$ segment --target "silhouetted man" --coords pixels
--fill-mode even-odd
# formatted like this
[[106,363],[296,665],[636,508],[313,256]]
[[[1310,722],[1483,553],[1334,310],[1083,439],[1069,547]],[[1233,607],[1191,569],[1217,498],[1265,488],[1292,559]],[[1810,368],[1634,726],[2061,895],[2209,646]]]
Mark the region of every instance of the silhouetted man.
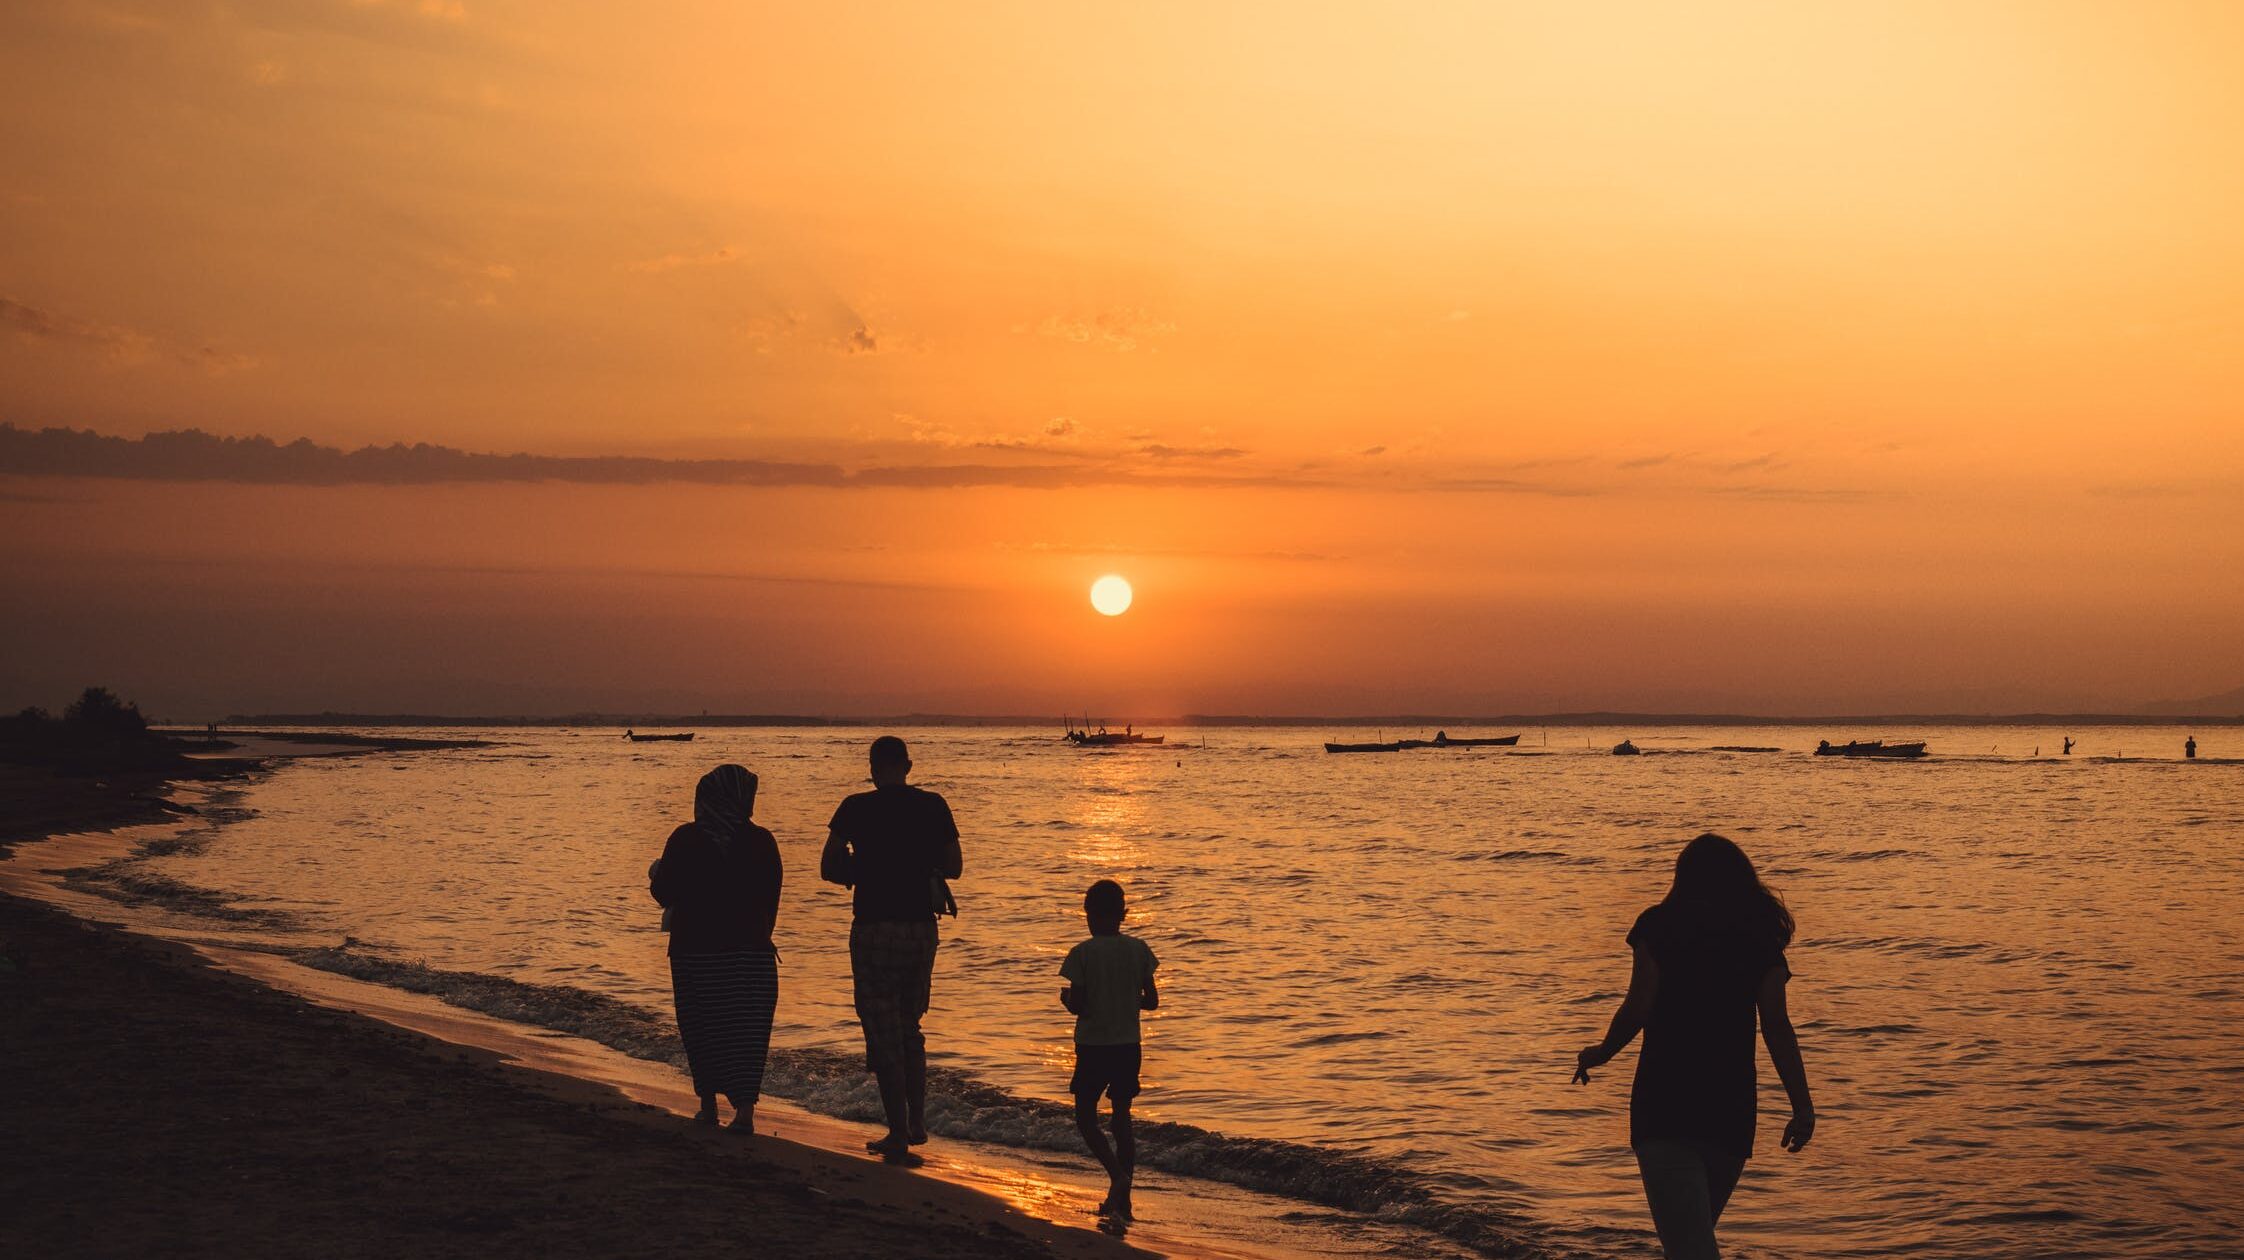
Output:
[[820,864],[823,879],[853,888],[854,919],[850,939],[854,1001],[865,1041],[867,1069],[876,1076],[889,1132],[866,1148],[896,1162],[918,1163],[908,1147],[925,1143],[926,1055],[920,1020],[930,1005],[932,969],[938,944],[937,911],[956,912],[941,881],[961,875],[960,838],[948,806],[940,795],[907,785],[911,764],[905,743],[895,736],[882,736],[870,746],[872,790],[847,797],[834,814]]
[[2197,743],[2193,736],[2189,736],[2185,742],[2185,759],[2195,759],[2197,752]]

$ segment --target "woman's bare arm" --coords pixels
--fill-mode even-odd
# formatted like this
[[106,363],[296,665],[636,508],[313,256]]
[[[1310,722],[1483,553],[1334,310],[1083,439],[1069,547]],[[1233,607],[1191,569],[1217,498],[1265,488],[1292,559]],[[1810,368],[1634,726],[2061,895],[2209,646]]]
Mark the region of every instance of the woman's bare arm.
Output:
[[1780,1144],[1785,1150],[1797,1152],[1811,1140],[1815,1125],[1815,1111],[1796,1034],[1787,1010],[1786,989],[1790,971],[1780,963],[1769,969],[1762,981],[1758,1004],[1763,1039],[1793,1107],[1793,1116],[1786,1126]]
[[1631,1042],[1648,1022],[1656,998],[1659,979],[1658,967],[1648,950],[1638,946],[1634,952],[1629,990],[1610,1022],[1604,1041],[1584,1048],[1578,1054],[1574,1082],[1587,1085],[1589,1069],[1600,1066],[1609,1061]]

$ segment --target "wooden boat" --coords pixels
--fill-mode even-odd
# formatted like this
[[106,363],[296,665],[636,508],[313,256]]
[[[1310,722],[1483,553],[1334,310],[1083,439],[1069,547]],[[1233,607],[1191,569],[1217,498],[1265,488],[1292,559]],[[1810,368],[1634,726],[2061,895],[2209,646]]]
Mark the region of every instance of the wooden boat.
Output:
[[694,740],[696,732],[665,734],[641,734],[627,730],[625,738],[632,742],[688,742]]
[[1326,742],[1325,748],[1328,753],[1391,752],[1424,748],[1505,747],[1516,745],[1520,735],[1484,738],[1451,738],[1444,732],[1438,732],[1433,739],[1410,739],[1380,742],[1348,743]]
[[1405,740],[1400,742],[1404,748],[1427,747],[1460,747],[1511,746],[1516,745],[1520,737],[1516,734],[1502,737],[1474,738],[1449,738],[1445,732],[1438,732],[1432,740]]
[[1102,725],[1095,730],[1091,729],[1087,718],[1085,728],[1075,728],[1070,718],[1067,722],[1064,739],[1080,748],[1100,748],[1164,744],[1165,736],[1135,733],[1133,728],[1126,726],[1124,731],[1119,733],[1111,732]]
[[1079,747],[1108,747],[1142,745],[1159,745],[1165,742],[1165,735],[1147,735],[1131,732],[1115,733],[1103,731],[1071,731],[1066,736],[1067,740]]
[[1814,755],[1856,758],[1860,757],[1902,759],[1920,758],[1926,755],[1926,743],[1922,741],[1887,743],[1883,741],[1851,741],[1842,745],[1834,745],[1827,740],[1819,742]]

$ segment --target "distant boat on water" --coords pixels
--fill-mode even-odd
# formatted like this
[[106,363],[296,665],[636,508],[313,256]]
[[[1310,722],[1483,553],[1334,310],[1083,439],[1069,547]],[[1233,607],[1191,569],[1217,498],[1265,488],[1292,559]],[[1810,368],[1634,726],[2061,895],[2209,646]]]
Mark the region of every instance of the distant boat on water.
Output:
[[1516,734],[1502,737],[1476,738],[1451,738],[1444,732],[1437,732],[1433,739],[1411,739],[1381,742],[1345,743],[1327,742],[1324,746],[1328,753],[1392,752],[1422,748],[1505,747],[1516,745],[1520,737]]
[[1851,741],[1842,745],[1834,745],[1826,740],[1820,741],[1815,751],[1816,756],[1861,757],[1899,759],[1919,758],[1926,755],[1926,743],[1922,741],[1889,743],[1882,741]]
[[695,738],[696,732],[661,734],[641,734],[628,729],[625,734],[626,739],[632,742],[689,742]]
[[1164,744],[1165,736],[1136,733],[1133,728],[1127,726],[1123,732],[1111,732],[1102,725],[1095,730],[1089,728],[1088,721],[1085,728],[1075,728],[1070,721],[1064,736],[1067,742],[1083,748],[1099,748]]
[[1612,754],[1618,756],[1632,756],[1641,755],[1641,750],[1631,740],[1625,739],[1611,749]]

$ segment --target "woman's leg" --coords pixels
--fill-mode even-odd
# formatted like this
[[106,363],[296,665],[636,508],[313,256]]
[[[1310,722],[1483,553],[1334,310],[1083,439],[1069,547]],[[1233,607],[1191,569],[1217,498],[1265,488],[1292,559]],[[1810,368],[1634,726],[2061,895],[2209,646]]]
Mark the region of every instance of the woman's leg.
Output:
[[707,1087],[697,1067],[696,1053],[700,1040],[700,1017],[702,1002],[694,983],[691,963],[675,955],[669,959],[673,983],[674,1006],[681,1042],[687,1054],[689,1073],[692,1077],[700,1108],[694,1118],[697,1123],[714,1125],[717,1121],[717,1090]]
[[747,1020],[742,1030],[744,1061],[739,1071],[740,1089],[729,1096],[736,1110],[732,1128],[751,1134],[755,1132],[754,1114],[764,1078],[777,995],[776,956],[768,954],[755,954],[748,959]]
[[1710,1209],[1714,1221],[1718,1222],[1742,1175],[1744,1162],[1731,1155],[1704,1148],[1701,1153],[1708,1175]]
[[1654,1225],[1667,1260],[1720,1260],[1714,1233],[1715,1213],[1706,1161],[1690,1143],[1657,1140],[1641,1143],[1634,1148]]

